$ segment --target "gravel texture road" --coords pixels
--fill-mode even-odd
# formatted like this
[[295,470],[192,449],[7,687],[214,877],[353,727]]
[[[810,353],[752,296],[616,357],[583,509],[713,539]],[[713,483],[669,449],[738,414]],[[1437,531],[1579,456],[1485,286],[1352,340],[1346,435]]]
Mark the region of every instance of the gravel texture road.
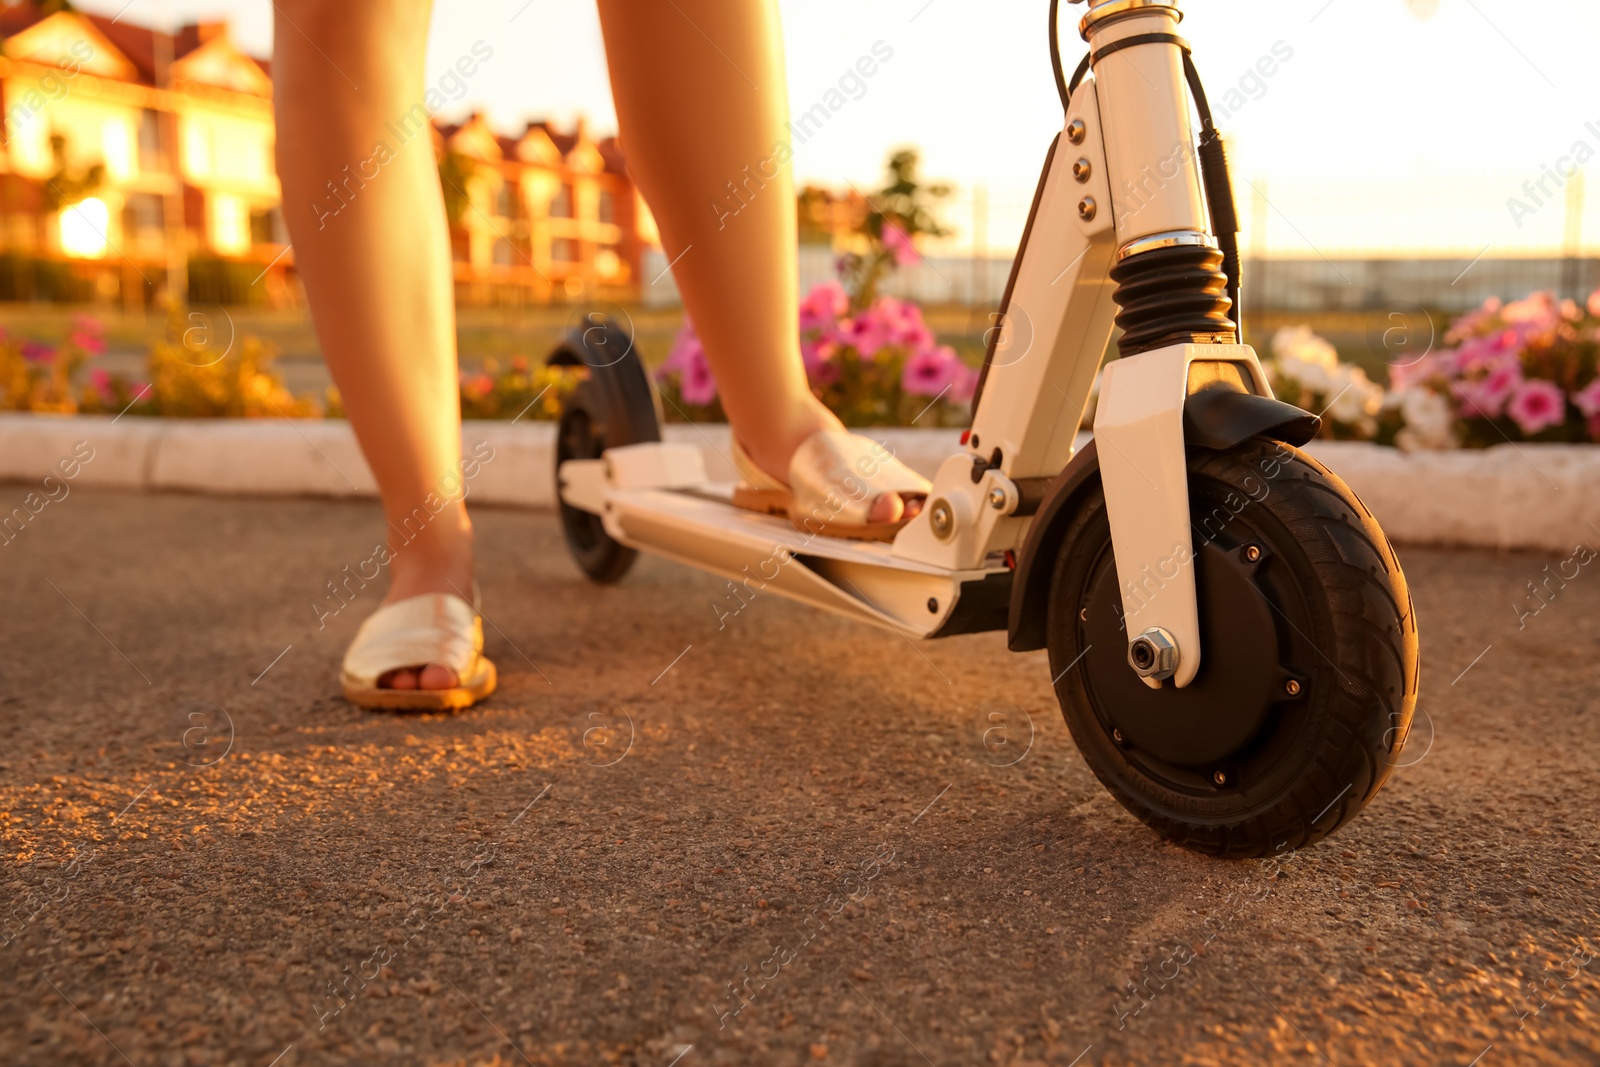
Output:
[[1424,675],[1416,727],[1394,777],[1361,818],[1329,841],[1274,860],[1222,862],[1172,848],[1116,806],[1079,759],[1055,706],[1043,653],[1009,656],[999,634],[917,644],[763,596],[717,626],[723,582],[650,559],[614,588],[588,586],[567,558],[552,514],[487,510],[478,513],[489,652],[502,670],[499,694],[456,717],[359,712],[339,697],[334,673],[345,643],[382,594],[374,583],[337,611],[323,584],[360,568],[383,533],[374,504],[127,495],[76,489],[0,550],[0,1064],[450,1064],[1473,1064],[1600,1063],[1600,891],[1595,849],[1600,822],[1600,560],[1401,549],[1420,619]]

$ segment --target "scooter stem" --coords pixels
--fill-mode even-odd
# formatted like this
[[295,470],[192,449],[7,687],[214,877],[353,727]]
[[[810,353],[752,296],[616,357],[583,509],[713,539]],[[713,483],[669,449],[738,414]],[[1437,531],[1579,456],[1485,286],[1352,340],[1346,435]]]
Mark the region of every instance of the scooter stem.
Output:
[[[1182,14],[1171,0],[1092,0],[1078,27],[1090,47],[1116,219],[1119,263],[1146,250],[1207,239],[1207,217],[1194,147],[1195,141],[1177,31]],[[1156,44],[1161,37],[1171,38],[1172,47],[1137,47],[1133,44]]]

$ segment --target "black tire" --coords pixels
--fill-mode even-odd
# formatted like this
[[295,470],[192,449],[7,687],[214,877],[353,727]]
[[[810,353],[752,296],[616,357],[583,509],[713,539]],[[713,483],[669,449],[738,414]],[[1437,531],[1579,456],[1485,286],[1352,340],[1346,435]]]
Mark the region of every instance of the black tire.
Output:
[[1411,723],[1418,685],[1418,640],[1411,598],[1394,552],[1372,515],[1341,480],[1302,451],[1277,442],[1255,438],[1229,451],[1190,450],[1189,477],[1202,648],[1201,671],[1186,688],[1149,689],[1130,669],[1103,492],[1093,486],[1065,533],[1052,577],[1047,644],[1059,702],[1076,743],[1095,774],[1123,806],[1164,837],[1194,851],[1229,857],[1265,856],[1315,843],[1354,818],[1385,782]]
[[555,461],[559,516],[566,542],[578,567],[595,583],[609,584],[622,578],[637,560],[638,552],[619,543],[606,532],[600,516],[571,506],[559,497],[561,463],[573,459],[597,459],[609,448],[661,440],[658,403],[631,337],[612,320],[599,318],[578,328],[548,358],[550,365],[583,367],[586,377],[565,400],[559,422]]

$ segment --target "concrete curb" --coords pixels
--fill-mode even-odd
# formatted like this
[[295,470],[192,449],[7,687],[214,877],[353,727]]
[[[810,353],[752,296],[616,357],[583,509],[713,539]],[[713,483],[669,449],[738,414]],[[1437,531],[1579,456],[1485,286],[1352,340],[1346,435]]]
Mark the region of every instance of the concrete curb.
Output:
[[[0,481],[39,483],[84,441],[94,449],[92,460],[80,463],[73,484],[127,489],[255,495],[374,496],[374,481],[346,422],[334,420],[188,420],[0,413]],[[1395,542],[1570,552],[1578,543],[1600,544],[1600,446],[1508,444],[1484,450],[1414,453],[1357,442],[1317,442],[1307,450],[1341,476],[1371,508]],[[549,508],[556,499],[553,474],[554,423],[484,421],[463,424],[463,447],[483,461],[469,491],[480,503]],[[959,431],[891,428],[874,432],[908,464],[928,476],[959,447]],[[672,424],[664,430],[667,440],[700,444],[713,478],[732,480],[727,426]],[[21,503],[21,498],[3,503],[2,512]]]

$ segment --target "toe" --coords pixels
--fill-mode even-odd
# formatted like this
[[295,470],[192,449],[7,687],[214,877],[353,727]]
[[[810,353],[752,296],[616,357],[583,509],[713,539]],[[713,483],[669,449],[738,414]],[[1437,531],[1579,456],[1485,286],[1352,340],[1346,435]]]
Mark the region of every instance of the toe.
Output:
[[417,686],[422,689],[434,690],[455,688],[459,683],[456,672],[450,667],[438,664],[428,664],[419,673],[417,677]]
[[892,492],[881,493],[873,502],[868,517],[869,522],[876,523],[885,523],[898,521],[903,515],[906,510],[900,494]]
[[410,668],[402,668],[387,673],[379,679],[379,688],[406,689],[417,689],[417,670]]

